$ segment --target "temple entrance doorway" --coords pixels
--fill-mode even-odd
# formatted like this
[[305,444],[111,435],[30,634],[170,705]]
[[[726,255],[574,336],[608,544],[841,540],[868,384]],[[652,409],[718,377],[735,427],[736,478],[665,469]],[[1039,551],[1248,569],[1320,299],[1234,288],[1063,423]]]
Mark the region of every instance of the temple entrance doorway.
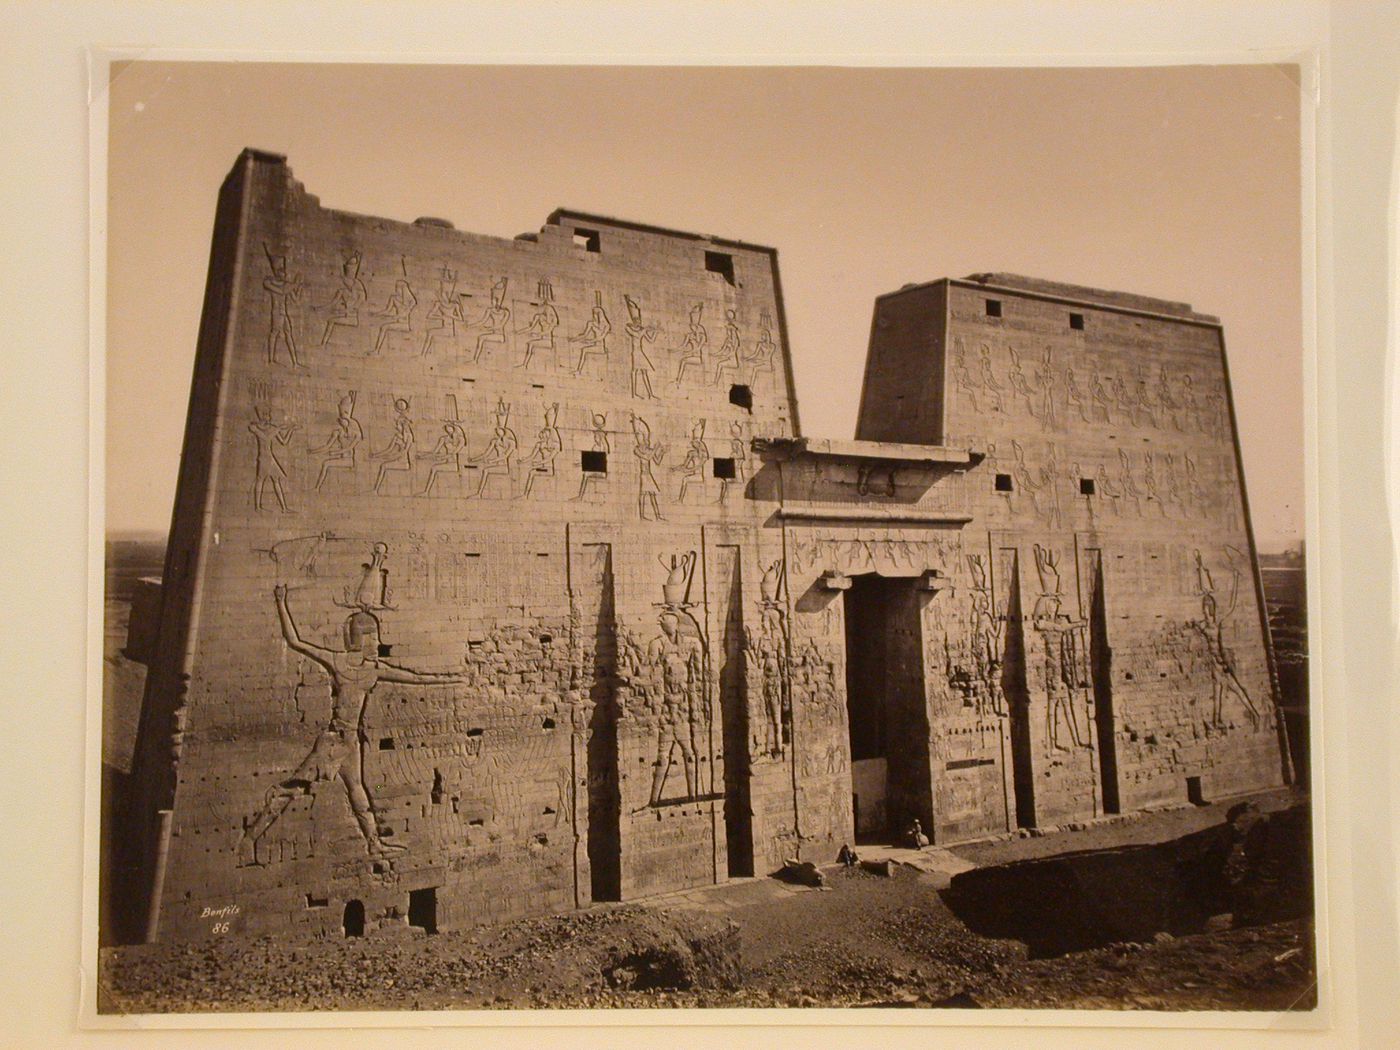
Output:
[[932,828],[932,786],[928,751],[929,728],[925,698],[920,594],[916,578],[892,578],[869,574],[854,577],[845,595],[846,684],[854,816],[857,842],[892,842],[917,818],[928,835]]

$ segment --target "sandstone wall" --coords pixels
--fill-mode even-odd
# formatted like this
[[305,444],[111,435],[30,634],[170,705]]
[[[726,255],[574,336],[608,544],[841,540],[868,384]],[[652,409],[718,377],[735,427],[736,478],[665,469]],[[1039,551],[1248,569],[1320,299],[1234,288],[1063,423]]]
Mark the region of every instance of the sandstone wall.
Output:
[[[208,933],[210,913],[237,903],[234,925],[245,932],[300,926],[338,931],[349,900],[362,901],[368,926],[405,919],[410,890],[435,890],[436,924],[453,926],[725,878],[725,711],[742,705],[742,611],[772,555],[756,537],[765,508],[748,500],[754,434],[791,434],[794,411],[771,251],[560,214],[536,235],[504,240],[326,210],[294,181],[281,158],[245,152],[223,189],[167,570],[162,636],[145,705],[143,793],[134,810],[156,881],[160,809],[174,809],[159,905],[162,937]],[[661,625],[664,581],[693,552],[672,638]],[[664,664],[712,639],[693,684],[677,692]],[[619,634],[642,665],[620,672]]]
[[[948,836],[982,829],[996,808],[996,765],[1020,755],[1023,769],[1006,771],[1012,789],[1020,780],[1020,823],[1047,824],[1187,797],[1188,788],[1209,798],[1280,784],[1288,766],[1281,746],[1219,324],[1183,306],[1101,292],[1101,306],[1070,297],[1076,290],[1008,277],[1019,288],[944,281],[887,295],[878,302],[860,433],[872,432],[892,407],[869,399],[873,379],[887,369],[942,370],[942,376],[906,386],[947,390],[941,431],[931,439],[985,453],[968,475],[966,552],[955,570],[944,671],[931,689],[936,750],[948,754],[940,774],[939,829]],[[994,721],[973,713],[1004,710]]]

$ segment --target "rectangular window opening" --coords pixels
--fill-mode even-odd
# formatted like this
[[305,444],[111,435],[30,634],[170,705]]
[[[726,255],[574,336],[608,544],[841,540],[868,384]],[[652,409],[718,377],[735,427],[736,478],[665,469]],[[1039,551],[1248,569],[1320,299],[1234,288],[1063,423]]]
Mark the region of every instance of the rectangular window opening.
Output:
[[306,896],[306,908],[324,908],[329,906],[329,898],[317,896],[308,892]]
[[607,464],[607,453],[602,451],[583,450],[581,454],[581,469],[585,472],[601,474],[606,474],[608,469]]
[[600,237],[598,231],[579,228],[575,228],[573,232],[573,242],[575,246],[581,248],[590,253],[600,253]]
[[1079,490],[1081,495],[1092,496],[1095,494],[1095,483],[1094,479],[1088,478],[1080,478],[1079,483]]
[[732,256],[725,253],[705,251],[705,269],[710,272],[720,274],[729,285],[735,285],[735,279]]
[[995,481],[994,485],[995,491],[1002,492],[1009,492],[1013,491],[1013,484],[1011,475],[999,473],[995,475]]
[[998,318],[1002,317],[1002,304],[1000,300],[988,299],[985,302],[985,310],[986,316]]
[[392,737],[380,738],[378,744],[378,750],[395,750],[395,743]]
[[716,457],[713,461],[713,476],[718,479],[731,480],[736,479],[736,464],[734,458],[722,457]]
[[753,403],[752,389],[748,385],[740,384],[733,384],[729,392],[729,402],[748,411],[752,411]]
[[1078,330],[1084,330],[1085,326],[1085,319],[1083,314],[1070,312],[1069,317],[1069,324],[1071,329]]

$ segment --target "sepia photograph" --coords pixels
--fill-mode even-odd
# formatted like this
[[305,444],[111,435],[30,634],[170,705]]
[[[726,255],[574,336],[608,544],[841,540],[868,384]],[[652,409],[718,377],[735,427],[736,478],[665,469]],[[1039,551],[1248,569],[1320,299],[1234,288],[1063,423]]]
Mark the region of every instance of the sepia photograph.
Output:
[[1314,120],[1306,70],[1295,63],[1078,66],[615,65],[245,61],[150,56],[97,62],[105,217],[104,562],[100,780],[95,1001],[98,1016],[395,1011],[858,1009],[938,1018],[973,1010],[1120,1012],[1129,1026],[1164,1014],[1231,1013],[1234,1024],[1306,1027],[1320,1008],[1311,718],[1305,480],[1304,141]]

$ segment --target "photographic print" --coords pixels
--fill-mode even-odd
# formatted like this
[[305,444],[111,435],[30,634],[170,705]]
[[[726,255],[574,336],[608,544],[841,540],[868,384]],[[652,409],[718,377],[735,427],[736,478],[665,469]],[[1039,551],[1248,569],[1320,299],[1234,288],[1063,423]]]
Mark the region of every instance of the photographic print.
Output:
[[635,1008],[1077,1009],[1150,1013],[1316,1009],[1304,551],[1301,107],[1299,67],[941,68],[512,66],[115,60],[107,75],[106,577],[97,1009],[101,1014]]

